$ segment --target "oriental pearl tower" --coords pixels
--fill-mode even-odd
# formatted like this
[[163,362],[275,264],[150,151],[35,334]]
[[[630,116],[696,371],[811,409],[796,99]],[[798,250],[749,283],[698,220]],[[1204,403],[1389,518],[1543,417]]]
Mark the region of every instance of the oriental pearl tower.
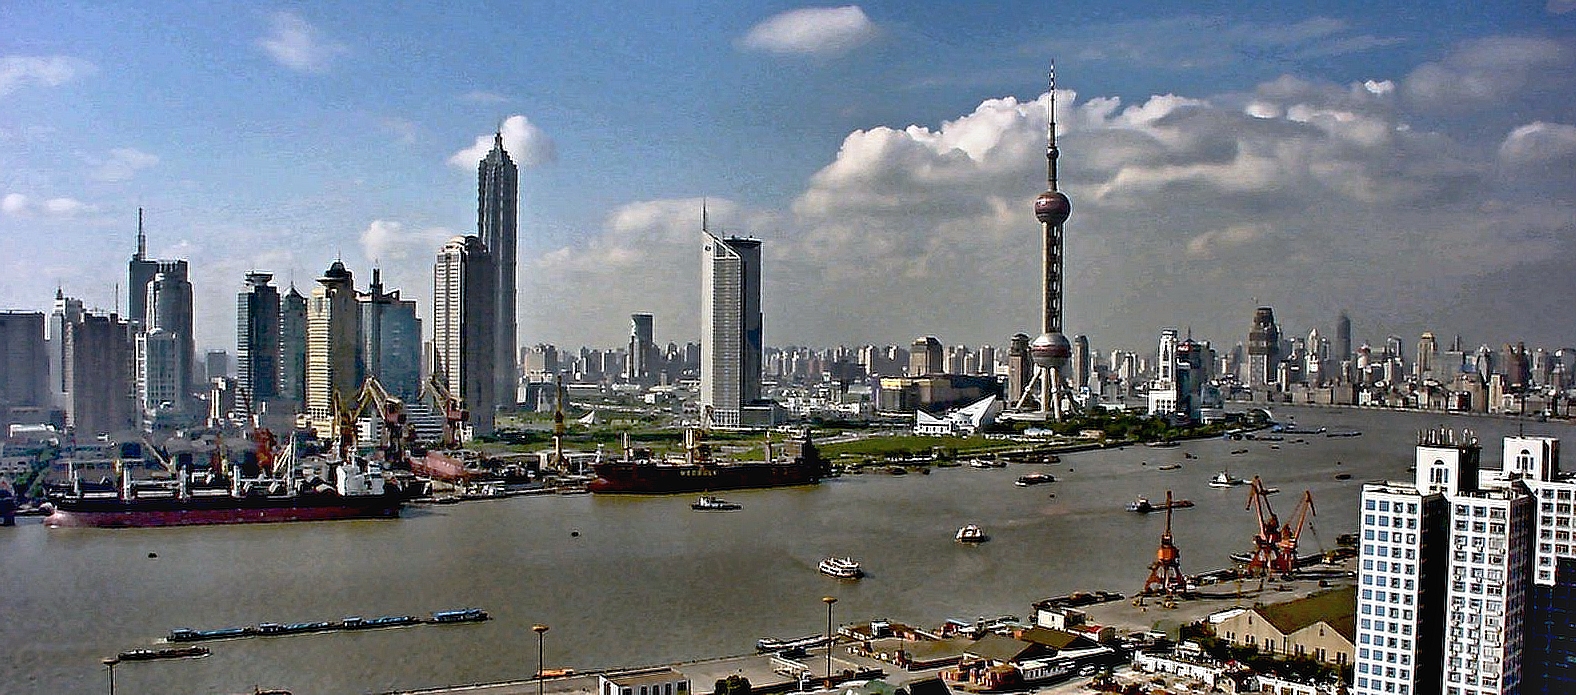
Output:
[[1070,215],[1071,207],[1069,198],[1058,189],[1057,164],[1059,153],[1056,143],[1055,102],[1055,64],[1050,68],[1047,113],[1047,190],[1036,198],[1034,205],[1035,214],[1042,226],[1043,240],[1043,304],[1042,333],[1030,343],[1030,353],[1036,368],[1035,375],[1018,401],[1021,407],[1038,383],[1039,413],[1059,420],[1063,417],[1062,371],[1067,367],[1071,354],[1070,342],[1062,332],[1063,266],[1063,225]]

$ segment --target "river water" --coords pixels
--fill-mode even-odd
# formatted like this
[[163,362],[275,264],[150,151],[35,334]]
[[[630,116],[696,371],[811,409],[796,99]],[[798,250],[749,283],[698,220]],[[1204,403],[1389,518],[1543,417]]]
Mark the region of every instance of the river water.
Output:
[[[1358,491],[1365,479],[1408,479],[1416,430],[1441,424],[1475,429],[1484,440],[1484,466],[1498,466],[1501,436],[1517,432],[1518,423],[1497,419],[1351,410],[1276,410],[1302,425],[1361,430],[1359,438],[1289,435],[1273,449],[1268,442],[1194,441],[1169,450],[1140,447],[1066,455],[1060,464],[938,469],[931,474],[845,476],[810,488],[729,492],[741,512],[691,512],[692,497],[539,496],[410,509],[398,520],[119,530],[45,529],[32,517],[0,535],[0,693],[107,692],[102,656],[156,644],[170,629],[408,614],[475,605],[493,613],[492,622],[212,642],[206,659],[121,664],[115,671],[118,693],[239,693],[260,686],[311,693],[356,693],[527,677],[536,669],[534,623],[546,624],[547,667],[589,668],[644,665],[751,651],[758,636],[794,637],[824,630],[828,594],[838,623],[881,617],[934,626],[946,618],[1028,614],[1033,600],[1080,589],[1136,590],[1146,576],[1165,516],[1128,514],[1122,507],[1138,494],[1161,500],[1167,488],[1198,506],[1176,512],[1174,533],[1187,573],[1227,566],[1227,554],[1247,548],[1255,525],[1244,488],[1208,489],[1207,478],[1222,468],[1285,490],[1271,499],[1288,518],[1303,490],[1311,490],[1317,510],[1303,548],[1333,548],[1337,534],[1355,530]],[[827,554],[854,556],[869,573],[862,581],[840,581],[817,574],[816,563]],[[970,522],[982,525],[993,539],[977,547],[953,542],[955,528]],[[1027,488],[1012,485],[1019,474],[1053,472],[1059,482]],[[1569,424],[1527,424],[1527,433],[1576,438]],[[1159,471],[1159,465],[1181,462],[1181,470]]]

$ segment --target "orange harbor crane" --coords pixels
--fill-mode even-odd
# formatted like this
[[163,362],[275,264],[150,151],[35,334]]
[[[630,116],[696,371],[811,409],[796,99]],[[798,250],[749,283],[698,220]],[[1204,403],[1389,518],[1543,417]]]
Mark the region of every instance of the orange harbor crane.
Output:
[[1144,585],[1142,593],[1146,595],[1159,594],[1173,595],[1183,592],[1186,588],[1186,580],[1180,567],[1180,551],[1175,544],[1172,533],[1172,491],[1166,490],[1166,518],[1165,529],[1161,537],[1155,560],[1150,566],[1150,574]]
[[1264,574],[1276,562],[1280,551],[1281,525],[1270,504],[1265,486],[1258,475],[1251,480],[1248,499],[1245,509],[1255,511],[1258,519],[1258,529],[1253,540],[1253,549],[1247,564],[1247,570],[1250,575]]
[[1300,536],[1305,526],[1311,529],[1312,525],[1308,521],[1308,517],[1316,514],[1310,491],[1305,490],[1294,516],[1294,521],[1282,528],[1278,545],[1278,553],[1273,569],[1284,574],[1289,573],[1296,569]]

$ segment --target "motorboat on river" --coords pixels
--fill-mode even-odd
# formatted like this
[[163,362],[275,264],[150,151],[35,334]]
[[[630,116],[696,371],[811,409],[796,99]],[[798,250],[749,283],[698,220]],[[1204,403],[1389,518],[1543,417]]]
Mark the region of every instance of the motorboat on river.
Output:
[[988,541],[989,537],[982,528],[975,524],[971,523],[959,528],[955,535],[955,541],[962,543],[982,543]]
[[859,562],[849,557],[827,557],[821,561],[818,568],[821,573],[841,579],[856,579],[863,576],[862,568]]

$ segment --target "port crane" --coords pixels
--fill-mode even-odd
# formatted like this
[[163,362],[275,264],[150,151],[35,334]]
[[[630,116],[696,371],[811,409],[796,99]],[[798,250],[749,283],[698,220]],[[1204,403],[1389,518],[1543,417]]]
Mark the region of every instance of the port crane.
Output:
[[1172,491],[1166,490],[1166,516],[1165,529],[1161,537],[1155,560],[1150,566],[1150,573],[1141,592],[1145,595],[1164,594],[1169,596],[1181,593],[1186,590],[1186,580],[1180,565],[1180,549],[1175,545],[1172,533]]
[[1300,536],[1305,526],[1311,530],[1313,525],[1308,522],[1308,517],[1316,514],[1310,491],[1305,490],[1294,515],[1294,521],[1281,529],[1281,537],[1278,543],[1278,554],[1272,569],[1283,574],[1289,573],[1296,569]]
[[1278,561],[1281,538],[1281,524],[1270,503],[1267,490],[1259,476],[1255,476],[1250,483],[1249,495],[1245,510],[1256,511],[1258,527],[1253,540],[1253,549],[1247,561],[1247,570],[1250,575],[1260,575],[1266,573]]
[[444,415],[443,448],[454,449],[459,448],[462,442],[465,424],[468,420],[469,414],[460,398],[453,394],[444,383],[440,373],[434,371],[423,385],[422,392],[423,397],[431,399]]
[[379,447],[383,452],[385,464],[407,466],[407,453],[413,434],[401,399],[390,394],[375,376],[369,376],[364,382],[357,396],[355,412],[352,419],[358,419],[368,406],[375,407],[381,420]]

